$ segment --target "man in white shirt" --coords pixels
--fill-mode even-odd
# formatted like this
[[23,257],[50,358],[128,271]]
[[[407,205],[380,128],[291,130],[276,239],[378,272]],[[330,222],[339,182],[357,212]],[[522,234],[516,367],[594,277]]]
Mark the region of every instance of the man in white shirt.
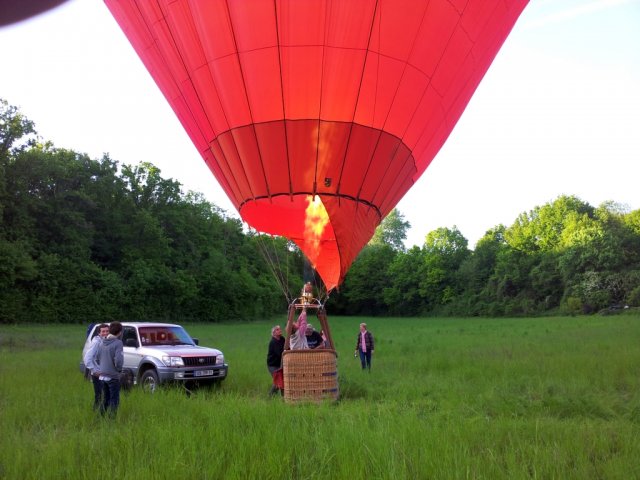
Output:
[[103,387],[102,382],[99,378],[100,372],[95,360],[97,349],[103,338],[107,337],[109,333],[109,325],[103,323],[98,326],[99,332],[92,340],[89,348],[86,352],[83,358],[84,363],[89,372],[93,384],[94,392],[94,398],[93,409],[98,410],[103,402]]

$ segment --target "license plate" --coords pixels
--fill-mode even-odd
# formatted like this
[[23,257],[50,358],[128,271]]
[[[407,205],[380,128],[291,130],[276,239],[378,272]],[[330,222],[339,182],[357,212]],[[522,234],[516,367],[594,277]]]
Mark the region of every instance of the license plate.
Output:
[[194,376],[198,377],[203,376],[212,376],[214,372],[213,370],[199,370],[194,372]]

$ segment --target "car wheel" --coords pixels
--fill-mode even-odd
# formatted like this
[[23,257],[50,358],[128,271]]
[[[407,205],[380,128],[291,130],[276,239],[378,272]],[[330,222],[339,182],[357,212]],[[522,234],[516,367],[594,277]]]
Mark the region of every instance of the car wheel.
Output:
[[149,369],[144,372],[142,376],[140,381],[143,391],[151,393],[154,393],[159,383],[158,376],[154,369]]

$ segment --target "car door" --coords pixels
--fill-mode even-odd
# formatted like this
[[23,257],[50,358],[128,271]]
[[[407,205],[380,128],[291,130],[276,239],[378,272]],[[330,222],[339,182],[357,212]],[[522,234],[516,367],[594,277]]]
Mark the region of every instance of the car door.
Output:
[[137,374],[138,366],[140,362],[142,355],[140,352],[140,342],[136,327],[132,326],[123,326],[123,333],[122,337],[124,358],[124,364],[123,368],[132,370],[133,374]]

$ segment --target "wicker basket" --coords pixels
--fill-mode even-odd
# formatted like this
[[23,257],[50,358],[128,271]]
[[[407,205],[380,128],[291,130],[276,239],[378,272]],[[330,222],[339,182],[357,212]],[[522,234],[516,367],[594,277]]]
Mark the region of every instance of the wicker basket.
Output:
[[304,402],[316,402],[326,400],[337,401],[339,393],[337,370],[337,356],[335,350],[325,349],[318,349],[314,350],[287,350],[283,354],[284,398],[287,403]]

